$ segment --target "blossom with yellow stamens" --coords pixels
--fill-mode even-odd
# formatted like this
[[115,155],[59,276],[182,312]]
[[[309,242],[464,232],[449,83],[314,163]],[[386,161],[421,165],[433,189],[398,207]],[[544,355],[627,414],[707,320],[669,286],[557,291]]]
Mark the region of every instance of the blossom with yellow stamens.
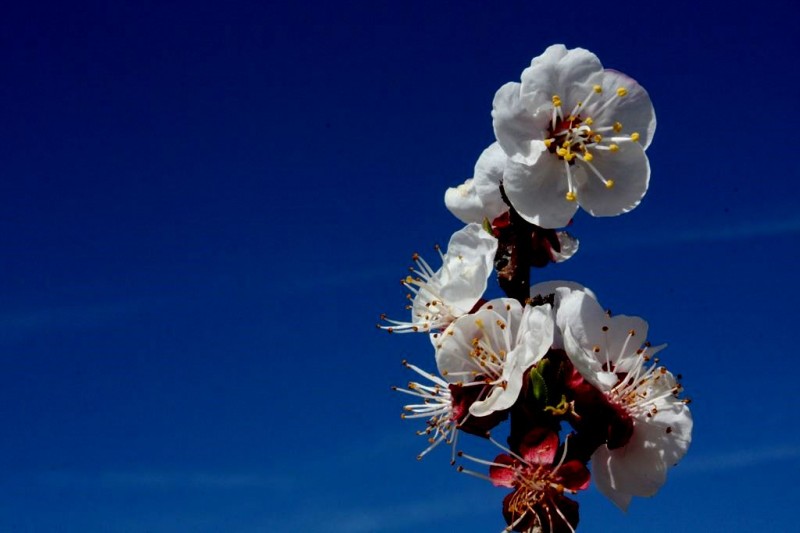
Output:
[[443,263],[441,268],[435,271],[420,255],[414,254],[415,267],[411,267],[411,273],[400,282],[409,290],[411,321],[393,320],[381,315],[386,324],[378,324],[379,328],[392,332],[431,332],[444,328],[458,317],[468,313],[481,299],[487,287],[488,277],[493,269],[493,263],[498,243],[497,239],[475,222],[454,233],[450,240],[446,253],[439,252]]
[[594,298],[585,291],[558,289],[556,319],[566,353],[574,366],[584,379],[602,393],[610,406],[630,423],[630,429],[619,435],[609,434],[606,443],[599,446],[591,457],[593,476],[599,490],[623,510],[627,509],[633,496],[653,496],[666,480],[666,472],[683,458],[690,444],[693,422],[687,400],[679,397],[683,389],[674,376],[661,365],[655,355],[663,346],[654,347],[647,343],[648,324],[642,318],[622,315],[610,317]]
[[481,387],[483,392],[468,410],[473,416],[482,417],[510,408],[515,402],[523,386],[524,373],[544,356],[552,345],[554,336],[554,320],[550,304],[523,307],[518,301],[508,298],[500,298],[489,301],[474,313],[457,318],[435,341],[436,349],[435,357],[439,371],[443,378],[450,383],[465,387]]
[[503,177],[503,186],[512,206],[529,222],[547,228],[564,227],[580,206],[594,216],[613,216],[629,211],[638,205],[648,188],[650,169],[645,150],[650,144],[656,123],[654,111],[648,94],[636,81],[616,71],[605,69],[593,53],[579,48],[568,50],[562,44],[550,47],[522,73],[521,83],[510,82],[499,89],[495,97],[492,115],[497,141],[509,158]]

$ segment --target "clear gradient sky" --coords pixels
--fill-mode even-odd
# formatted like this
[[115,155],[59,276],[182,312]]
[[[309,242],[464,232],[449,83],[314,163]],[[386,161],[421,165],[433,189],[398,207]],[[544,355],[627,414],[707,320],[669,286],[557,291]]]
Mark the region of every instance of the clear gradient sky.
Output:
[[695,419],[694,445],[657,497],[634,502],[626,516],[594,491],[580,496],[582,532],[788,531],[795,522],[800,455],[797,337],[800,171],[794,118],[799,94],[797,8],[787,0],[736,7],[732,3],[630,2],[296,2],[161,1],[17,2],[2,8],[0,35],[0,532],[339,532],[499,531],[504,525],[499,506],[505,491],[452,471],[444,448],[417,463],[416,424],[398,419],[403,400],[388,387],[408,381],[402,358],[433,368],[431,347],[421,336],[386,336],[373,327],[380,312],[402,317],[403,292],[398,282],[415,250],[433,259],[432,244],[445,243],[460,224],[443,206],[443,191],[469,177],[478,154],[493,141],[490,113],[493,94],[553,42],[592,50],[606,65],[634,77],[651,93],[659,124],[650,150],[651,188],[640,207],[626,216],[599,220],[579,213],[572,228],[582,247],[572,261],[537,272],[539,279],[571,279],[592,287],[605,307],[649,320],[652,341],[669,343],[662,360],[683,377]]

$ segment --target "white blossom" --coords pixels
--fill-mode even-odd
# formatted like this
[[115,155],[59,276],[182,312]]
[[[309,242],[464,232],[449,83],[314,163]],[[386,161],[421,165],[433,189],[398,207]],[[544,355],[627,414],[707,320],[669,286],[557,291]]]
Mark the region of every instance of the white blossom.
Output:
[[495,142],[482,152],[476,163],[473,178],[468,179],[461,185],[447,189],[445,196],[445,205],[457,218],[466,223],[481,223],[485,220],[492,221],[508,211],[509,207],[503,200],[500,190],[500,186],[508,157],[498,143]]
[[565,226],[580,206],[594,216],[613,216],[629,211],[638,205],[648,188],[650,169],[644,150],[649,146],[656,124],[654,111],[648,94],[636,81],[614,70],[604,69],[595,54],[579,48],[568,50],[562,45],[554,45],[532,60],[531,66],[523,71],[520,83],[511,82],[500,88],[494,99],[492,116],[497,141],[509,157],[503,176],[503,187],[512,205],[526,220],[543,227],[552,228]]
[[[509,211],[509,206],[503,198],[500,189],[508,158],[499,144],[495,142],[482,152],[475,166],[474,175],[459,186],[448,188],[445,194],[445,205],[461,222],[482,224],[486,222],[491,223]],[[551,257],[553,262],[558,263],[570,259],[578,250],[580,241],[565,231],[557,231],[556,236],[559,242],[560,251],[552,250]]]
[[593,476],[599,490],[624,511],[634,496],[653,496],[665,481],[667,470],[681,460],[691,443],[692,419],[686,400],[679,398],[682,387],[667,369],[658,365],[658,358],[653,356],[664,347],[652,347],[647,342],[648,324],[642,318],[622,315],[610,317],[592,296],[579,289],[566,294],[562,292],[556,314],[556,321],[563,337],[565,351],[583,378],[603,392],[610,403],[620,409],[633,421],[633,431],[625,446],[611,449],[606,445],[600,446],[592,456]]
[[464,387],[477,386],[486,388],[485,394],[469,407],[470,414],[480,417],[509,408],[514,404],[521,390],[524,372],[543,357],[553,344],[554,320],[551,305],[529,306],[523,307],[518,301],[508,298],[499,298],[488,302],[474,313],[457,318],[438,338],[436,345],[436,360],[440,373],[447,381]]
[[423,331],[428,332],[445,327],[458,317],[470,312],[481,299],[488,283],[488,278],[492,271],[494,258],[497,248],[497,239],[486,231],[478,224],[472,223],[452,235],[446,253],[439,252],[442,260],[442,267],[435,271],[419,254],[414,254],[413,258],[416,264],[409,275],[402,280],[403,285],[410,291],[409,297],[412,301],[407,308],[411,311],[411,321],[404,321],[393,320],[382,317],[389,325],[379,325],[380,328],[393,332]]

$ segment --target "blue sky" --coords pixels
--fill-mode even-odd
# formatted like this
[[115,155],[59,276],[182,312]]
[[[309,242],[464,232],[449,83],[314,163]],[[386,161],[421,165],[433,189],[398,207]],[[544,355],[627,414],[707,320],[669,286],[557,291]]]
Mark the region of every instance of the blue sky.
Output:
[[417,463],[414,457],[424,444],[398,415],[404,400],[388,388],[409,380],[401,359],[433,368],[431,349],[423,337],[381,335],[373,326],[380,312],[401,316],[404,294],[398,282],[415,250],[430,258],[461,224],[443,208],[443,190],[470,177],[476,158],[493,139],[490,114],[493,94],[553,42],[592,49],[606,65],[637,78],[653,98],[659,124],[650,150],[651,187],[641,206],[626,216],[603,220],[579,214],[572,229],[582,248],[572,261],[537,272],[541,279],[574,279],[592,288],[607,308],[648,319],[653,342],[669,342],[663,361],[683,377],[696,420],[693,446],[656,498],[635,501],[626,516],[593,491],[581,496],[581,531],[742,531],[791,529],[800,457],[794,323],[798,291],[794,267],[800,254],[800,170],[792,143],[798,78],[793,58],[800,48],[789,1],[740,11],[727,4],[572,3],[569,9],[542,2],[379,3],[96,2],[11,5],[0,20],[0,287],[0,531],[315,532],[500,531],[502,491],[451,470],[444,449]]

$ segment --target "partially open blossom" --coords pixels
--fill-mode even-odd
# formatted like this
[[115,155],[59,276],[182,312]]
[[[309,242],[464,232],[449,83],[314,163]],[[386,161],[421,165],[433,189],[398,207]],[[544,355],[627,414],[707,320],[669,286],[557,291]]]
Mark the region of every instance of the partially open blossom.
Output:
[[[509,221],[509,206],[501,191],[502,181],[508,158],[498,143],[493,143],[480,156],[475,166],[474,177],[466,180],[463,184],[448,189],[445,194],[445,205],[457,218],[466,223],[489,223],[495,235],[502,240],[502,234],[508,231]],[[577,239],[565,231],[560,231],[530,226],[531,242],[541,258],[533,262],[534,266],[541,267],[552,262],[562,262],[570,258],[577,252],[579,243]],[[515,228],[515,232],[521,229]]]
[[441,375],[449,382],[465,387],[480,387],[482,393],[468,410],[473,416],[482,417],[510,408],[518,398],[523,382],[523,373],[542,358],[553,342],[554,322],[551,306],[523,306],[514,299],[500,298],[488,302],[474,313],[457,318],[434,342],[436,346],[436,360]]
[[449,384],[440,378],[404,361],[403,365],[415,372],[428,381],[429,383],[409,382],[406,388],[394,387],[392,389],[415,397],[419,403],[406,405],[401,418],[408,419],[427,418],[426,428],[417,432],[428,437],[429,446],[418,455],[419,460],[443,441],[451,444],[455,444],[459,419],[463,418],[466,414],[456,410],[450,390]]
[[409,290],[411,321],[391,320],[381,316],[388,324],[378,326],[392,332],[422,331],[427,332],[445,327],[458,317],[468,313],[478,303],[486,289],[488,277],[492,271],[492,266],[497,247],[497,239],[482,228],[480,224],[472,223],[452,235],[446,253],[440,252],[443,265],[439,270],[434,271],[426,261],[416,253],[413,258],[416,264],[412,271],[401,283]]
[[566,449],[562,449],[559,457],[559,439],[557,433],[545,428],[534,428],[522,440],[518,454],[509,450],[497,456],[492,463],[461,454],[461,456],[476,462],[489,465],[489,479],[495,486],[515,489],[503,501],[503,512],[510,530],[529,533],[547,533],[574,532],[578,522],[578,504],[566,497],[565,493],[573,494],[588,487],[590,479],[589,471],[581,461],[565,460],[567,456]]
[[492,143],[479,157],[474,168],[474,176],[458,186],[447,189],[445,196],[445,205],[455,216],[465,223],[481,223],[486,219],[491,221],[508,211],[508,205],[503,201],[500,190],[503,175],[508,157],[498,143]]
[[[649,325],[640,318],[621,315],[612,317],[603,310],[594,298],[583,291],[573,291],[560,299],[557,312],[557,322],[562,334],[566,353],[582,377],[604,394],[606,400],[621,416],[629,418],[632,428],[622,440],[610,433],[606,444],[600,446],[591,457],[593,473],[599,490],[624,511],[634,496],[653,496],[665,481],[667,470],[681,460],[691,443],[692,419],[686,400],[679,398],[682,387],[667,369],[658,365],[658,358],[653,356],[663,347],[652,347],[646,340]],[[625,424],[619,426],[624,433]]]
[[552,262],[559,263],[571,258],[578,251],[579,245],[579,240],[565,231],[557,231],[556,233],[559,243],[559,250],[551,249]]
[[[454,454],[459,430],[470,434],[486,437],[490,429],[505,419],[505,413],[495,413],[486,417],[475,417],[470,414],[469,407],[477,400],[481,390],[477,388],[448,383],[441,378],[403,360],[403,365],[425,379],[428,383],[409,382],[406,388],[392,387],[393,390],[401,392],[416,398],[418,402],[404,406],[401,417],[405,419],[427,419],[425,429],[417,431],[418,435],[427,436],[428,446],[416,458],[421,459],[442,442],[452,445]],[[452,454],[451,461],[455,458]]]
[[594,216],[613,216],[629,211],[638,205],[648,188],[650,169],[645,150],[651,141],[656,125],[654,110],[647,92],[634,80],[616,71],[604,69],[595,54],[580,48],[568,50],[562,45],[554,45],[532,60],[531,66],[523,71],[520,83],[511,82],[500,88],[495,96],[492,115],[497,141],[509,158],[503,176],[503,186],[510,202],[522,217],[534,224],[548,228],[565,227],[579,206]]

